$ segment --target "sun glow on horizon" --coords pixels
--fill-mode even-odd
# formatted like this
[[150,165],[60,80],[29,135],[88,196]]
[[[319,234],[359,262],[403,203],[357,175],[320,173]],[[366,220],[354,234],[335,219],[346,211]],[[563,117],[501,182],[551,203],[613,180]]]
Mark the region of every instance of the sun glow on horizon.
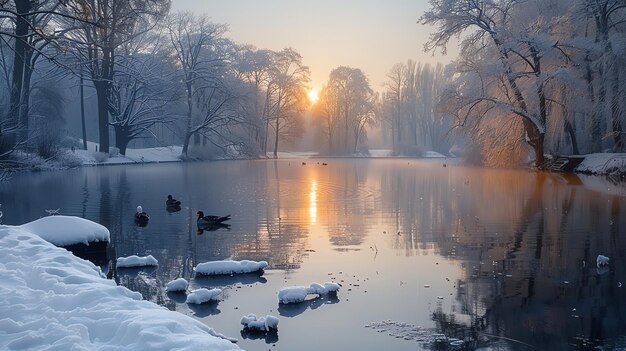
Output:
[[311,103],[316,103],[319,99],[319,95],[316,89],[310,89],[308,93],[308,97]]

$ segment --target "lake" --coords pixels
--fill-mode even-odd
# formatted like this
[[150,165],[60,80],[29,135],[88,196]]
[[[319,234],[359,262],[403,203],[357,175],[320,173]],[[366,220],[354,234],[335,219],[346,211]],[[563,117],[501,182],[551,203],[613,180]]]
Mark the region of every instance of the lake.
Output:
[[[603,177],[566,174],[550,174],[519,170],[495,170],[458,166],[436,161],[405,159],[285,159],[96,167],[54,172],[20,174],[0,185],[3,224],[21,224],[47,215],[46,210],[59,209],[60,214],[84,217],[105,225],[111,232],[110,258],[151,254],[160,261],[157,269],[116,270],[111,266],[103,267],[111,278],[153,302],[196,318],[222,333],[240,339],[239,346],[247,350],[559,350],[614,349],[626,346],[626,238],[626,185]],[[193,268],[200,262],[226,259],[268,261],[266,273],[217,278],[193,278]],[[332,282],[343,285],[338,295],[285,306],[278,304],[277,293],[283,287]],[[164,293],[164,284],[181,276],[191,281],[190,289],[220,287],[225,295],[220,303],[198,306],[184,304],[184,297]],[[264,335],[242,333],[240,317],[250,314],[279,316],[278,334]],[[230,227],[198,232],[194,216],[199,209],[206,214],[231,215]],[[138,204],[152,217],[146,227],[135,226],[133,215]],[[183,202],[180,212],[166,212],[165,200],[169,193]],[[610,257],[610,267],[596,268],[598,253]]]

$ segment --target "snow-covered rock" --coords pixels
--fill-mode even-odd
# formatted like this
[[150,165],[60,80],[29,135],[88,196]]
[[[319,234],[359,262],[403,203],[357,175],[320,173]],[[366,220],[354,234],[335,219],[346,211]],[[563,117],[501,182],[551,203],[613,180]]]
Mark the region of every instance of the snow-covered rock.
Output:
[[597,258],[597,266],[598,268],[609,265],[609,257],[602,255],[598,255]]
[[340,288],[339,284],[329,282],[322,285],[317,283],[313,283],[308,287],[300,286],[288,287],[281,289],[278,293],[278,298],[280,303],[285,304],[293,303],[297,303],[305,301],[308,295],[317,295],[336,294]]
[[187,297],[186,303],[191,304],[202,304],[204,303],[220,301],[220,297],[222,293],[222,290],[217,288],[213,289],[200,288],[191,292]]
[[58,246],[67,246],[77,244],[88,244],[91,242],[103,241],[110,242],[110,233],[107,228],[95,222],[78,217],[72,216],[55,215],[41,218],[31,222],[19,226],[27,232],[35,234],[47,241]]
[[262,270],[269,264],[265,261],[258,261],[260,262],[244,260],[241,261],[226,260],[222,261],[211,261],[198,264],[195,268],[195,273],[199,275],[220,275],[241,274],[257,272]]
[[187,290],[189,284],[187,280],[183,278],[178,278],[172,281],[171,281],[166,284],[166,292],[183,292]]
[[270,315],[263,317],[258,317],[254,314],[250,314],[241,318],[240,322],[246,329],[264,332],[274,331],[278,329],[277,328],[279,321],[277,317]]
[[117,267],[120,268],[139,267],[154,266],[158,266],[158,261],[151,255],[141,257],[139,256],[134,255],[126,257],[119,257],[117,260]]

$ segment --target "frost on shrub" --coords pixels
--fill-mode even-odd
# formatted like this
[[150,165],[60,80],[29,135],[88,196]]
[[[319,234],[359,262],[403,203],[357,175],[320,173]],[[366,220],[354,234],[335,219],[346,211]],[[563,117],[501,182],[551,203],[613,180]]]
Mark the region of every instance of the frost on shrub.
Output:
[[112,157],[119,157],[120,155],[120,149],[116,147],[109,147],[109,156]]
[[71,152],[63,151],[64,152],[60,152],[57,156],[57,159],[62,167],[70,168],[74,168],[82,166],[83,162],[81,158],[77,155]]
[[93,154],[94,158],[95,159],[97,163],[102,163],[108,160],[109,156],[107,153],[101,152],[97,152]]

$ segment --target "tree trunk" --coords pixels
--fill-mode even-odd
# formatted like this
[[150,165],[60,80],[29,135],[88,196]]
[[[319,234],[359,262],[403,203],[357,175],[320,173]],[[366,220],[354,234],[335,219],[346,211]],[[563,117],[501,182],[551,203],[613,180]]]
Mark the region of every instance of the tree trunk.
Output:
[[94,85],[96,92],[98,104],[98,120],[100,152],[109,153],[109,124],[108,101],[108,83],[105,81],[99,80],[101,81],[94,81]]
[[191,141],[192,134],[191,132],[187,132],[184,139],[183,144],[182,154],[186,156],[187,156],[189,147],[190,139]]
[[274,158],[277,158],[277,154],[279,138],[279,130],[280,122],[279,124],[280,118],[279,120],[278,115],[276,119],[275,141],[273,153]]
[[580,154],[577,142],[576,134],[575,130],[573,126],[569,121],[569,120],[565,119],[564,125],[565,124],[564,128],[567,134],[569,135],[572,147],[572,154],[574,155],[578,155]]
[[84,92],[83,79],[84,78],[80,77],[80,104],[81,118],[82,128],[83,146],[84,150],[87,150],[87,141],[86,126],[85,122],[84,103]]
[[[29,33],[29,25],[26,19],[22,16],[32,11],[32,3],[28,0],[15,0],[16,11],[18,15],[16,18],[15,31],[15,42],[13,64],[11,88],[10,94],[8,115],[6,119],[8,122],[7,126],[10,128],[19,126],[20,121],[19,116],[22,103],[23,93],[24,70],[26,63],[25,59],[28,46],[27,41],[27,37]],[[5,134],[3,143],[5,148],[9,149],[15,146],[18,141],[14,132],[9,134]]]
[[127,147],[130,141],[131,141],[130,134],[127,127],[120,126],[116,126],[114,127],[115,131],[115,144],[117,148],[118,148],[121,155],[125,156],[126,154]]

